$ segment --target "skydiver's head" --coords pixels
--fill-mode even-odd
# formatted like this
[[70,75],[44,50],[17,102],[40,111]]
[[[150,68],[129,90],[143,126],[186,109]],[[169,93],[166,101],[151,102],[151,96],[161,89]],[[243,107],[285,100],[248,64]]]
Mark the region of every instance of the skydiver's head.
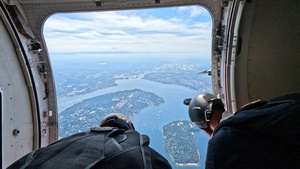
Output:
[[124,114],[116,113],[112,113],[103,118],[103,119],[100,123],[100,127],[116,127],[120,129],[129,130],[134,130],[134,127],[131,121],[127,120],[126,116],[122,115]]
[[195,122],[196,125],[210,135],[212,134],[215,128],[218,124],[222,116],[222,113],[225,111],[223,102],[214,95],[207,93],[203,93],[205,94],[200,94],[196,96],[187,103],[186,101],[185,104],[189,105],[188,112],[189,112],[189,116],[192,122]]

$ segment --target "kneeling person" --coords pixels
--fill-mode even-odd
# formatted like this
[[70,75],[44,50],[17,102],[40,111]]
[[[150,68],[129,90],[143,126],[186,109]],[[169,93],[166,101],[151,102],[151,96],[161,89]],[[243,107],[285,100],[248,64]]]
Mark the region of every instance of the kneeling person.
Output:
[[251,169],[255,168],[260,169],[300,169],[300,164],[299,160],[300,152],[300,94],[292,94],[268,100],[253,102],[241,108],[233,115],[225,111],[222,101],[211,94],[206,93],[198,95],[189,102],[189,113],[190,119],[211,136],[208,145],[206,160],[206,169]]

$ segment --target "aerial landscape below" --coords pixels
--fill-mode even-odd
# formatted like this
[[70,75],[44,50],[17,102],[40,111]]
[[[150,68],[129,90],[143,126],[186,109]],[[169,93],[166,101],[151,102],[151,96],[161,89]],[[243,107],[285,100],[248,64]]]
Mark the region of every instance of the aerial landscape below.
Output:
[[[171,55],[166,57],[158,57],[146,59],[141,57],[121,57],[113,58],[85,56],[85,59],[77,60],[68,56],[57,58],[61,60],[53,60],[53,64],[57,89],[58,107],[58,131],[59,139],[66,137],[79,132],[87,131],[91,128],[99,125],[100,121],[107,115],[111,113],[122,113],[131,120],[138,131],[149,136],[151,140],[150,146],[166,157],[174,169],[188,169],[196,167],[204,168],[201,161],[206,158],[201,148],[205,148],[202,143],[207,141],[206,137],[201,137],[201,133],[197,127],[190,121],[187,112],[187,108],[182,102],[185,98],[192,97],[201,92],[211,92],[211,77],[204,74],[198,74],[198,72],[208,69],[210,65],[208,59],[183,55],[182,57],[172,57]],[[65,65],[62,59],[69,59],[70,64]]]

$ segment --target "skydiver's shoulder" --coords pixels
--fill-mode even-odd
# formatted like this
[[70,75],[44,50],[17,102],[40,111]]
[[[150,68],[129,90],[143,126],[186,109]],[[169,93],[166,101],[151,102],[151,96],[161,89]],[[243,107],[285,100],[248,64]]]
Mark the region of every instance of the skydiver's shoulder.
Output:
[[246,147],[248,144],[253,138],[251,134],[252,133],[246,132],[238,128],[236,128],[232,126],[223,126],[225,127],[221,127],[212,137],[209,141],[209,145],[212,145],[220,147],[226,148],[229,146],[237,147],[239,146],[243,146],[244,142]]

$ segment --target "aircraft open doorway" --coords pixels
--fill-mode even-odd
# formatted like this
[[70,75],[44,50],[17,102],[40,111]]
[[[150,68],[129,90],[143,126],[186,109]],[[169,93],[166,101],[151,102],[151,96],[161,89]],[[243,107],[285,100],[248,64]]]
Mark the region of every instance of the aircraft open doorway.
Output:
[[[110,113],[122,113],[129,117],[138,131],[150,136],[150,146],[166,157],[174,168],[187,169],[196,166],[204,167],[208,136],[202,132],[190,121],[187,112],[187,107],[182,104],[184,99],[205,92],[212,93],[211,78],[207,73],[199,73],[211,68],[212,21],[209,13],[205,8],[198,6],[187,6],[183,7],[160,8],[86,13],[68,13],[52,15],[46,22],[44,28],[44,35],[49,52],[55,80],[58,106],[59,139],[75,133],[89,130],[92,126],[97,126],[102,118]],[[176,137],[178,142],[169,142]]]

